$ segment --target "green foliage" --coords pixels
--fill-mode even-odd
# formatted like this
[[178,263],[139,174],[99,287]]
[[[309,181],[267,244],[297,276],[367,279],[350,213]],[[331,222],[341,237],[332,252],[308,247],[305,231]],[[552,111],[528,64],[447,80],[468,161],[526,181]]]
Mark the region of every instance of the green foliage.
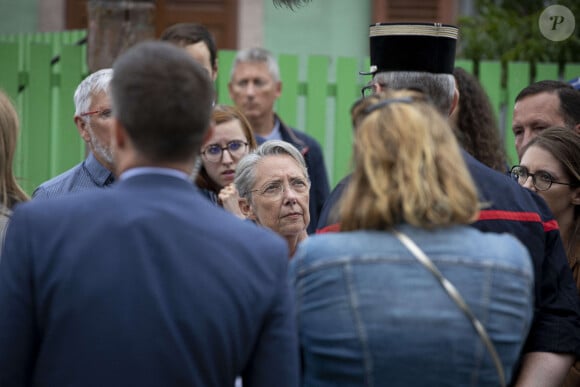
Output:
[[464,16],[459,18],[460,36],[458,57],[477,61],[484,60],[500,60],[504,62],[517,60],[532,62],[555,62],[561,65],[567,62],[580,62],[580,18],[576,18],[576,27],[572,36],[564,41],[556,42],[547,39],[541,34],[538,23],[539,18],[543,10],[549,5],[556,4],[566,6],[571,10],[573,15],[580,15],[580,2],[576,0],[544,1],[539,0],[476,0],[476,16]]

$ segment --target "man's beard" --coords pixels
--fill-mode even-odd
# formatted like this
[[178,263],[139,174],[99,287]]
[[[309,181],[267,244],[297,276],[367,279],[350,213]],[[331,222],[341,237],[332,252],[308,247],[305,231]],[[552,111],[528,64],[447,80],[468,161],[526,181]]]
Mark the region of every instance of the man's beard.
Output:
[[114,160],[113,156],[112,149],[101,142],[99,140],[95,135],[92,129],[89,124],[88,130],[91,140],[92,150],[96,155],[97,157],[110,165],[114,165]]

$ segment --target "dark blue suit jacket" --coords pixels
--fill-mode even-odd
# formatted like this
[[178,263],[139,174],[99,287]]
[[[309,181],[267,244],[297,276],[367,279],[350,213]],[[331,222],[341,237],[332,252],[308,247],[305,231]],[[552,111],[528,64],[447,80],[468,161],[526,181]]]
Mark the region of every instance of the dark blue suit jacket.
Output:
[[56,200],[26,203],[16,209],[9,229],[0,267],[0,386],[156,386],[233,386],[236,375],[242,375],[247,386],[296,386],[298,382],[298,361],[296,335],[286,277],[288,254],[286,243],[271,232],[240,220],[208,202],[189,182],[171,176],[150,174],[135,176],[122,181],[109,190],[67,196]]

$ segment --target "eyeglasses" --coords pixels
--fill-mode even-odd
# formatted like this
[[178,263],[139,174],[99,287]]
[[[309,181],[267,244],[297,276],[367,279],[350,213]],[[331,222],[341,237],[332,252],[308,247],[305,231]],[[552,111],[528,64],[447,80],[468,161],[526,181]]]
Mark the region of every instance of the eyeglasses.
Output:
[[532,177],[532,183],[535,188],[539,191],[545,191],[549,189],[553,184],[557,184],[571,186],[573,185],[569,183],[555,181],[551,174],[545,171],[541,170],[537,171],[534,173],[530,173],[526,167],[517,165],[512,167],[510,173],[512,177],[521,185],[525,184],[529,177]]
[[97,115],[99,118],[104,120],[109,118],[112,117],[112,109],[108,108],[109,109],[104,109],[82,113],[79,115],[83,117],[88,116],[90,116]]
[[[283,193],[287,191],[286,185],[284,185],[282,181],[276,181],[265,184],[265,186],[259,189],[250,191],[248,192],[255,192],[260,195],[272,199],[281,197]],[[289,183],[289,188],[293,190],[296,194],[303,194],[307,193],[310,187],[309,181],[305,179],[299,178],[292,178]]]
[[380,84],[383,88],[385,86],[381,84],[373,81],[372,81],[365,86],[361,88],[361,98],[367,98],[376,94],[376,86]]
[[246,149],[249,143],[239,140],[234,140],[227,143],[225,147],[221,147],[220,145],[216,144],[212,144],[205,148],[202,154],[208,162],[218,162],[221,160],[224,150],[227,150],[230,154],[232,158],[239,158],[245,155]]
[[235,88],[242,89],[247,89],[251,84],[256,89],[260,90],[265,88],[269,86],[271,83],[268,79],[261,78],[257,78],[255,79],[242,79],[238,81],[233,84]]

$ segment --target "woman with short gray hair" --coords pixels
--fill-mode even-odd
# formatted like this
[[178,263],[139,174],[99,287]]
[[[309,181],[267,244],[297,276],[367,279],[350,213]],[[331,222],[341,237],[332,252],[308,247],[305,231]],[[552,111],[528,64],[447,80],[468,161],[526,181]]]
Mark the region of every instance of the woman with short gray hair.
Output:
[[271,229],[287,240],[290,254],[293,254],[299,242],[307,236],[306,230],[310,220],[309,207],[309,193],[310,183],[307,169],[303,156],[292,144],[277,140],[272,140],[264,143],[255,151],[242,158],[238,164],[236,171],[235,184],[240,196],[240,208],[246,218]]

